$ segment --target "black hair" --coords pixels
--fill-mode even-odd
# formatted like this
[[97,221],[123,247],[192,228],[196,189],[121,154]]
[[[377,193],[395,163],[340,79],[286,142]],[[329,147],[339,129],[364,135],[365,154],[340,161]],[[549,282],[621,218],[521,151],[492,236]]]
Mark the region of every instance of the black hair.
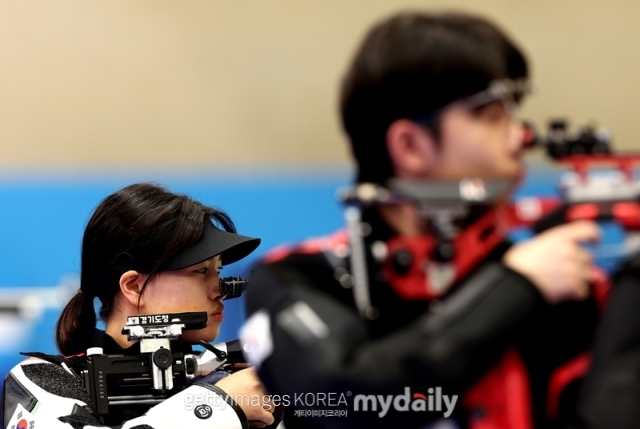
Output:
[[61,354],[68,356],[83,353],[90,346],[97,320],[93,302],[97,296],[101,302],[100,316],[106,319],[112,311],[114,298],[119,289],[119,281],[122,271],[117,265],[121,255],[127,255],[130,268],[150,275],[142,288],[142,294],[149,283],[172,258],[195,245],[203,236],[205,222],[213,221],[226,231],[235,232],[235,226],[227,214],[215,208],[206,206],[185,195],[176,194],[156,185],[143,183],[130,185],[106,197],[95,209],[85,229],[82,244],[80,289],[63,310],[56,327],[56,342]]
[[[386,130],[397,119],[411,119],[434,111],[457,99],[484,90],[492,80],[506,78],[516,79],[528,77],[527,63],[523,54],[501,30],[485,19],[460,13],[433,14],[414,12],[405,12],[391,17],[375,25],[366,36],[357,51],[343,80],[340,103],[343,127],[349,136],[353,155],[358,165],[357,182],[382,183],[394,175],[386,144]],[[439,138],[437,128],[433,128],[435,138]]]

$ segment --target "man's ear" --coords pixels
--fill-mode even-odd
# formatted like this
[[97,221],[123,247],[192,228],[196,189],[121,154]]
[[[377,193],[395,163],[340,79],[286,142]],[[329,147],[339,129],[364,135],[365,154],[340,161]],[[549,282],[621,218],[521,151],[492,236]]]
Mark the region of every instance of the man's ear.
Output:
[[144,276],[138,272],[133,270],[129,270],[122,274],[119,281],[120,289],[124,298],[130,304],[137,307],[138,305],[143,306],[143,300],[141,296],[141,293],[144,282]]
[[436,162],[437,149],[436,142],[431,132],[419,125],[407,119],[400,119],[395,121],[388,127],[386,135],[387,143],[387,147],[395,173],[397,177],[406,177],[410,178],[423,177],[429,174]]

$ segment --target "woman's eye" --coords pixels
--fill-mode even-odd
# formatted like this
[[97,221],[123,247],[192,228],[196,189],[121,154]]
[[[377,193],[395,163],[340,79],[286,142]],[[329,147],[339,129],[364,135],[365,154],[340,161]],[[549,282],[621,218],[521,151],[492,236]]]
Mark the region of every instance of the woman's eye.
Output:
[[202,268],[198,270],[197,271],[202,274],[207,274],[209,270],[209,269],[205,267],[203,268]]

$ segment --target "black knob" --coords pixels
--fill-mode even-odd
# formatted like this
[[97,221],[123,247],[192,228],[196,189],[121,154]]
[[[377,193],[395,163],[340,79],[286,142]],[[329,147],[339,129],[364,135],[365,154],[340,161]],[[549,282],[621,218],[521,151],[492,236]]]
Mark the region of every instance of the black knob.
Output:
[[554,119],[549,122],[549,129],[552,130],[560,130],[565,131],[567,128],[567,121],[563,119]]
[[197,368],[196,367],[195,359],[191,358],[185,358],[185,373],[188,374],[195,374]]
[[173,361],[173,357],[172,352],[168,349],[161,348],[156,351],[153,356],[153,361],[155,365],[159,368],[164,370],[168,368],[172,365]]
[[441,241],[435,246],[432,252],[432,260],[439,262],[447,262],[451,261],[454,257],[455,253],[455,248],[453,244],[449,241]]
[[413,262],[413,255],[406,249],[402,248],[395,251],[392,258],[393,262],[393,268],[396,273],[400,275],[404,275],[408,273],[410,269]]

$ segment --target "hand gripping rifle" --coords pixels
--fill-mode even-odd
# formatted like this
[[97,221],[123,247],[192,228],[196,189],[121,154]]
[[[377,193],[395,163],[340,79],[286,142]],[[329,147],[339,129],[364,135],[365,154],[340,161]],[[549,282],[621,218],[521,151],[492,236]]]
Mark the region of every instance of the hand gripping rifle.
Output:
[[[568,167],[570,171],[566,172],[562,177],[558,187],[559,198],[527,198],[515,202],[515,208],[528,206],[533,225],[534,232],[538,233],[554,226],[577,220],[608,221],[617,223],[625,232],[624,252],[620,256],[628,255],[637,252],[640,248],[640,183],[634,176],[633,167],[640,163],[640,153],[617,153],[612,150],[610,134],[603,130],[597,130],[591,126],[584,127],[573,135],[568,132],[566,121],[555,120],[550,123],[548,134],[544,139],[533,139],[534,146],[542,146],[550,158],[562,166]],[[596,171],[603,167],[608,167],[609,171]]]

